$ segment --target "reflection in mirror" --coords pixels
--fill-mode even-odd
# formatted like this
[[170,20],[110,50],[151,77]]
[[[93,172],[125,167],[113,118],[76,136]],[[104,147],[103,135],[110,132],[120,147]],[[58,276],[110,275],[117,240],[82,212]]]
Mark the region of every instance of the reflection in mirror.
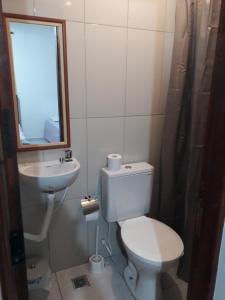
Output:
[[68,107],[67,94],[64,70],[64,66],[66,62],[64,50],[62,24],[53,22],[36,20],[6,17],[11,63],[14,93],[14,103],[15,117],[17,125],[17,130],[18,150],[28,150],[44,148],[55,148],[68,146]]

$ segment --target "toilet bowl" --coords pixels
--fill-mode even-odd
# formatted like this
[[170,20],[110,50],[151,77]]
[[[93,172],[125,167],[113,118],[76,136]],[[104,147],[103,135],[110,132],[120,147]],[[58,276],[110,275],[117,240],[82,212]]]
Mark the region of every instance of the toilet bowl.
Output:
[[119,171],[112,171],[106,168],[102,168],[102,203],[101,207],[103,216],[107,222],[118,222],[121,227],[121,237],[127,253],[128,259],[128,264],[124,271],[124,278],[129,288],[137,300],[162,300],[162,294],[159,277],[161,273],[166,271],[175,265],[177,261],[182,255],[184,250],[184,246],[182,241],[178,234],[172,229],[166,225],[154,219],[149,218],[145,216],[150,210],[153,181],[154,167],[145,162],[122,165]]
[[159,300],[163,299],[160,283],[160,273],[165,272],[176,264],[178,259],[182,256],[184,248],[183,243],[178,234],[168,226],[156,220],[143,216],[131,219],[119,223],[121,227],[121,235],[128,257],[128,265],[124,271],[124,278],[129,288],[137,300]]

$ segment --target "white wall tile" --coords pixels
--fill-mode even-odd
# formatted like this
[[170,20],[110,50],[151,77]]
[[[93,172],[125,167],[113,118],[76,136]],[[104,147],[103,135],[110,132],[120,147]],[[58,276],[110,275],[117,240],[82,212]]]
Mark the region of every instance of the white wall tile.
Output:
[[20,181],[20,196],[22,208],[22,210],[27,207],[29,207],[33,205],[37,205],[37,203],[41,202],[45,198],[44,195],[45,194],[42,194],[38,188],[39,187],[36,187],[29,185],[21,180]]
[[96,235],[97,221],[89,221],[87,224],[87,230],[88,234],[87,232],[88,244],[88,256],[90,257],[95,251],[96,247],[95,243],[96,239]]
[[17,157],[18,163],[22,163],[35,162],[39,162],[44,160],[44,151],[29,151],[25,152],[19,152],[17,153]]
[[144,30],[128,29],[128,48],[127,71],[127,88],[126,111],[126,115],[149,115],[158,112],[158,108],[160,99],[160,88],[162,76],[162,49],[164,45],[164,33]]
[[71,147],[73,152],[73,156],[79,161],[81,168],[80,166],[80,171],[79,175],[74,184],[70,187],[68,192],[67,199],[78,199],[82,197],[83,196],[87,195],[87,139],[86,120],[84,119],[71,119]]
[[125,141],[124,162],[135,162],[146,161],[151,163],[154,167],[158,167],[159,163],[161,142],[162,132],[163,128],[164,116],[154,115],[156,116],[146,116],[130,117],[126,117],[125,124]]
[[126,55],[126,29],[122,28],[110,27],[98,25],[86,25],[86,55],[87,77],[87,113],[89,117],[110,116],[120,116],[124,114],[125,92]]
[[[117,222],[110,223],[110,231],[109,229],[109,225],[105,220],[103,217],[100,217],[98,221],[99,229],[99,236],[98,243],[99,255],[100,253],[103,257],[107,257],[110,255],[109,254],[105,247],[102,243],[102,239],[108,240],[109,237],[111,249],[113,254],[113,256],[120,254],[121,254],[121,249],[119,246],[118,239],[120,242],[120,237],[118,237],[118,231],[120,231],[120,227],[119,229]],[[95,221],[90,221],[92,222],[88,222],[87,227],[88,225],[88,244],[89,256],[91,256],[95,251],[96,232],[96,228],[97,222]]]
[[34,11],[33,0],[19,0],[21,1],[15,0],[2,0],[2,2],[3,12],[12,13],[22,14],[29,15],[33,15],[34,13]]
[[[20,177],[20,195],[22,207],[23,210],[25,207],[29,207],[33,204],[36,205],[40,202],[39,201],[43,199],[42,195],[39,190],[38,187],[34,187],[25,183]],[[18,163],[23,163],[40,162],[44,161],[44,151],[29,151],[27,152],[21,152],[17,153],[17,159]]]
[[124,161],[125,163],[138,162],[144,161],[149,162],[150,140],[151,121],[151,117],[147,116],[139,116],[137,117],[126,117],[125,122],[125,140]]
[[49,150],[43,151],[44,152],[43,156],[44,154],[44,161],[59,160],[60,157],[64,157],[65,155],[65,150],[67,149],[53,149]]
[[82,118],[86,117],[86,110],[85,87],[85,61],[84,38],[84,24],[75,22],[66,22],[67,32],[67,44],[68,66],[69,92],[70,114],[71,118]]
[[85,3],[85,21],[91,23],[104,24],[109,25],[122,26],[126,26],[127,24],[128,2],[128,0],[86,0]]
[[56,271],[67,268],[72,266],[79,265],[86,262],[88,257],[87,230],[87,223],[84,218],[81,212],[80,207],[80,198],[75,200],[71,200],[64,202],[63,206],[54,214],[53,219],[51,223],[49,236],[50,252],[50,259],[51,263],[52,271]]
[[89,118],[88,121],[88,190],[89,194],[99,194],[100,169],[106,165],[106,158],[107,154],[112,153],[123,153],[123,118]]
[[166,4],[166,0],[130,0],[129,5],[129,9],[128,26],[130,27],[147,29],[151,30],[155,30],[164,31],[165,29],[165,22]]
[[[42,226],[43,219],[45,215],[46,211],[44,203],[38,202],[36,204],[25,207],[23,207],[22,214],[24,231],[28,233],[37,234],[39,234]],[[31,241],[25,239],[25,243],[26,257],[35,257],[33,256],[43,257],[49,260],[49,258],[48,237],[43,241],[39,243],[38,243]]]
[[84,21],[84,0],[69,0],[71,1],[63,0],[34,0],[35,4],[35,14],[38,16],[57,18],[76,21]]
[[166,7],[166,15],[165,26],[165,30],[168,32],[174,32],[175,30],[175,20],[176,8],[177,0],[167,0]]

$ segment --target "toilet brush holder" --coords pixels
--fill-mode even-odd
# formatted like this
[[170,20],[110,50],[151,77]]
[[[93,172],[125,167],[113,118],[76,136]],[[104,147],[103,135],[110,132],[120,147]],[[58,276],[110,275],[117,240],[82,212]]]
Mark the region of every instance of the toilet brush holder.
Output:
[[101,273],[103,271],[104,267],[104,258],[103,256],[94,254],[95,255],[92,255],[89,259],[89,268],[91,273]]

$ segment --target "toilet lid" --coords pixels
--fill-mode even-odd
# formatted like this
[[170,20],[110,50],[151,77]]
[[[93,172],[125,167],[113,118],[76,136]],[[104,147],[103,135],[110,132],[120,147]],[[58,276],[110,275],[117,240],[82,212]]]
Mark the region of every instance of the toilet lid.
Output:
[[143,216],[137,218],[126,220],[123,224],[121,230],[121,235],[124,243],[127,248],[136,255],[140,257],[149,261],[158,262],[165,262],[174,260],[178,258],[183,254],[184,246],[182,241],[178,234],[172,229],[166,225],[154,219]]

